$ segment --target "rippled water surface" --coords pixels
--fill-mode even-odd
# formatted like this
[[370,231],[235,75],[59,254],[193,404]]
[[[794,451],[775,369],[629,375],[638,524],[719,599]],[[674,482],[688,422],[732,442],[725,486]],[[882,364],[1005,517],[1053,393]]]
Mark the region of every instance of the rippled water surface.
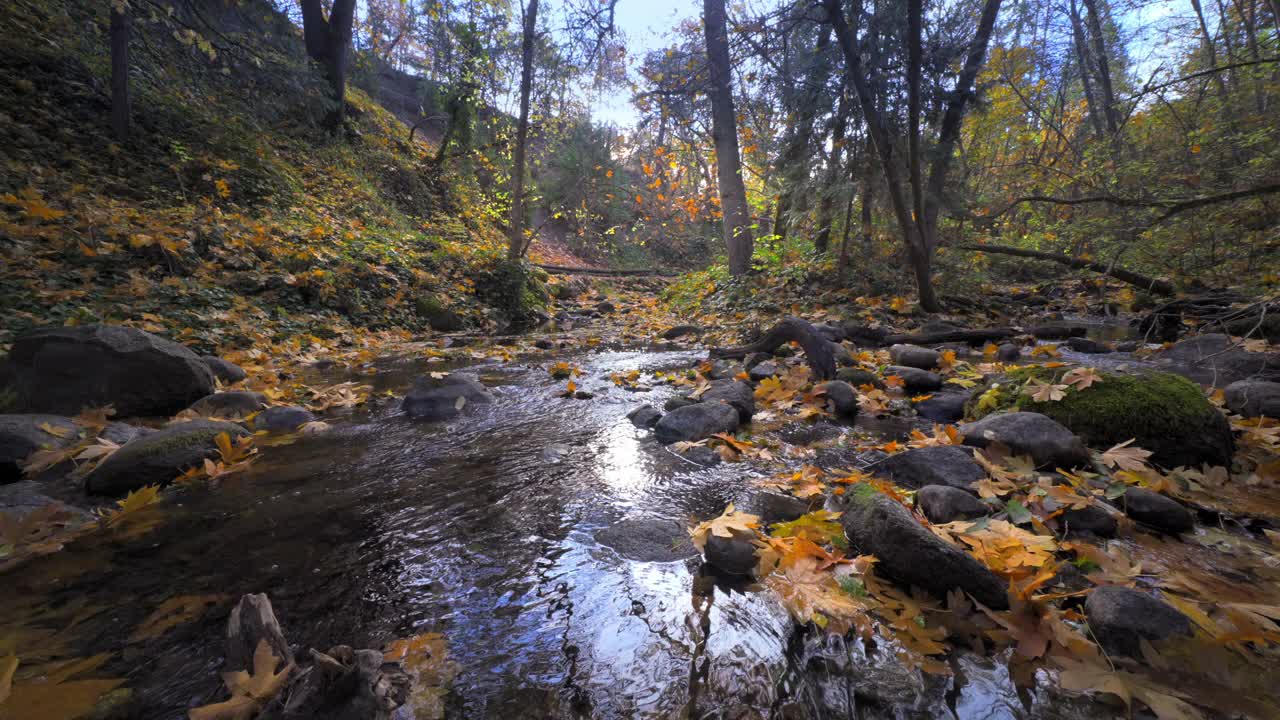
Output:
[[[166,522],[153,532],[110,545],[87,541],[10,576],[11,590],[61,603],[79,599],[106,609],[79,626],[81,651],[116,653],[105,669],[125,676],[150,718],[181,717],[189,705],[220,699],[221,632],[226,608],[148,642],[121,647],[138,622],[166,598],[184,594],[268,592],[291,643],[324,648],[338,643],[379,648],[395,637],[441,631],[460,666],[450,713],[457,717],[558,718],[1090,717],[1095,715],[1046,694],[1018,696],[999,658],[954,657],[955,679],[905,672],[886,649],[800,632],[771,594],[712,577],[688,551],[683,534],[648,539],[687,559],[665,562],[630,561],[597,540],[596,532],[623,519],[645,518],[678,521],[718,514],[728,501],[745,501],[753,486],[747,464],[702,469],[670,453],[623,417],[639,402],[661,403],[668,389],[636,394],[608,383],[609,372],[688,366],[698,353],[604,352],[563,358],[582,367],[593,401],[556,398],[563,385],[540,368],[515,364],[476,367],[499,400],[449,424],[415,423],[400,415],[393,396],[333,423],[332,432],[267,450],[249,473],[212,488],[190,490],[166,506]],[[390,361],[370,380],[380,392],[402,393],[425,364]]]

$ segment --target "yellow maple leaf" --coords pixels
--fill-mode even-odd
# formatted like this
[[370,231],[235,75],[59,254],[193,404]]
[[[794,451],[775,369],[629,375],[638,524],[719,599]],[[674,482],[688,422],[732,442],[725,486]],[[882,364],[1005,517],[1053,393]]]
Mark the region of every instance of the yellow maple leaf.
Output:
[[690,529],[689,533],[693,543],[700,551],[704,550],[708,538],[712,535],[724,538],[732,538],[735,532],[741,532],[754,533],[759,526],[760,518],[756,515],[736,511],[733,503],[729,503],[722,514],[715,518],[700,523]]

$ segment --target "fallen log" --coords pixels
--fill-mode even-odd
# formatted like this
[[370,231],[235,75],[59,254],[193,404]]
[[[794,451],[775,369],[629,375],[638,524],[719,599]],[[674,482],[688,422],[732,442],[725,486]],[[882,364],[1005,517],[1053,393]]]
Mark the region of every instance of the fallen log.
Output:
[[882,329],[849,324],[843,328],[848,339],[861,346],[887,346],[897,344],[929,345],[960,342],[975,345],[991,342],[999,342],[1020,334],[1017,330],[1007,327],[976,329],[964,329],[958,328],[926,332],[908,333],[889,333]]
[[958,249],[1016,256],[1044,260],[1079,269],[1088,269],[1114,278],[1148,291],[1163,295],[1175,295],[1176,289],[1171,282],[1109,265],[1105,263],[1066,256],[1059,254],[998,245],[960,245]]
[[832,342],[821,332],[805,320],[794,317],[787,317],[780,321],[760,339],[747,345],[733,348],[717,348],[710,351],[711,356],[715,358],[742,358],[749,354],[758,352],[772,354],[780,347],[789,342],[798,342],[804,350],[808,363],[818,378],[824,380],[834,379],[836,371],[836,362]]
[[614,269],[580,268],[552,265],[536,264],[535,266],[553,274],[575,275],[612,276],[649,276],[666,277],[673,276],[676,274],[664,270],[656,269]]

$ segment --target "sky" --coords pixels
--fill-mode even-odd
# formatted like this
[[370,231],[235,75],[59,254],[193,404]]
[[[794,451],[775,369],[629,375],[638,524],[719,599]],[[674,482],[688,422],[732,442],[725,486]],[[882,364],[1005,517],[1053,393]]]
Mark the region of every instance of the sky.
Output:
[[[702,4],[696,0],[619,0],[615,9],[615,26],[625,33],[629,66],[634,68],[649,51],[667,46],[675,34],[675,30],[685,19],[701,17]],[[617,88],[594,99],[591,108],[593,119],[599,123],[623,128],[633,126],[639,117],[630,101],[631,93],[627,88]]]

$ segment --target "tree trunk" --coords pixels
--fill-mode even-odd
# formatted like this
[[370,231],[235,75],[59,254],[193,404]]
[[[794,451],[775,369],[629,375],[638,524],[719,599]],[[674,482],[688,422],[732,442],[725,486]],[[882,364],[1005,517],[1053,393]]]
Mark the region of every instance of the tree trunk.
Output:
[[1089,118],[1094,128],[1095,134],[1099,139],[1105,138],[1106,133],[1104,124],[1099,112],[1099,105],[1092,82],[1088,50],[1082,21],[1075,0],[1070,0],[1069,11],[1073,34],[1073,45],[1081,76],[1081,80]]
[[336,104],[327,116],[326,124],[336,132],[345,123],[345,82],[347,70],[348,47],[352,36],[356,0],[334,0],[327,20],[320,0],[300,0],[304,26],[304,44],[309,57],[321,64],[331,89],[331,98]]
[[[847,132],[850,104],[847,91],[842,90],[839,97],[837,111],[832,130],[832,148],[824,184],[819,190],[821,194],[817,218],[817,227],[814,239],[816,252],[823,253],[828,252],[834,219],[836,197],[835,190],[840,184],[839,180],[845,165],[841,160],[847,154],[843,152]],[[841,258],[845,257],[846,248],[842,247]]]
[[730,274],[736,276],[744,275],[750,268],[753,241],[744,182],[742,176],[736,125],[736,116],[731,89],[730,65],[724,0],[704,0],[704,28],[710,75],[709,97],[711,102],[713,138],[717,154],[717,172],[723,222],[723,231],[728,254]]
[[111,121],[113,135],[118,142],[127,142],[130,124],[129,73],[129,44],[131,24],[130,10],[127,5],[117,6],[113,3],[110,13],[111,83],[112,90]]
[[525,172],[530,104],[534,72],[534,48],[536,37],[536,22],[539,0],[530,0],[525,12],[522,36],[522,49],[519,112],[512,162],[512,194],[509,221],[509,260],[520,260],[526,248],[524,234],[524,210]]
[[1098,72],[1098,81],[1108,133],[1114,140],[1119,126],[1119,117],[1114,94],[1101,22],[1096,0],[1083,0],[1087,13],[1087,20],[1092,38],[1094,56]]

